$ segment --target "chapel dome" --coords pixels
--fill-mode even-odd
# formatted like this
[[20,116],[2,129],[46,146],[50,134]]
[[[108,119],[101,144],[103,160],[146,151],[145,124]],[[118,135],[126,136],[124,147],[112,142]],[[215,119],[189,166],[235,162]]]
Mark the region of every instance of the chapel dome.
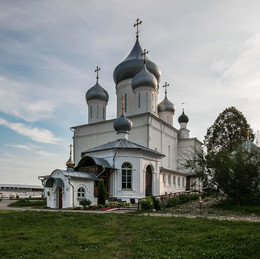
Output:
[[123,113],[121,116],[114,121],[113,126],[114,128],[117,133],[128,133],[132,128],[133,124],[131,120],[127,118]]
[[88,90],[85,97],[86,97],[86,101],[88,102],[88,101],[96,99],[106,101],[104,102],[108,102],[109,96],[106,90],[101,86],[100,86],[98,82],[93,86],[93,87]]
[[154,88],[152,89],[156,89],[157,85],[157,81],[155,77],[152,73],[147,70],[146,65],[147,64],[144,64],[143,69],[137,74],[135,76],[132,80],[132,86],[133,92],[136,88],[144,86]]
[[[113,77],[116,84],[123,80],[130,78],[132,78],[142,70],[143,66],[143,57],[142,55],[143,51],[141,47],[138,38],[132,50],[125,60],[120,63],[114,70]],[[160,81],[161,73],[161,72],[160,68],[146,56],[146,64],[147,68],[156,78],[159,84]]]
[[188,123],[189,119],[188,116],[184,113],[184,109],[183,112],[178,119],[178,122],[181,123]]
[[168,100],[167,96],[165,96],[164,100],[159,104],[157,110],[158,108],[158,112],[160,112],[169,111],[174,113],[175,112],[175,108],[173,103]]

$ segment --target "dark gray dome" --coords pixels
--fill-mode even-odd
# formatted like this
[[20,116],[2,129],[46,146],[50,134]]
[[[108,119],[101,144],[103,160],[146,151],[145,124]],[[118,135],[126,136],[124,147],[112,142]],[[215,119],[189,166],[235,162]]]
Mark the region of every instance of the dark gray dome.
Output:
[[[132,50],[125,60],[118,65],[117,66],[114,71],[113,76],[114,80],[116,84],[123,80],[130,78],[132,78],[142,70],[143,66],[143,57],[142,55],[143,51],[138,40],[138,38]],[[146,56],[146,64],[147,68],[156,78],[159,84],[160,81],[161,73],[161,72],[159,67]]]
[[154,89],[156,89],[157,85],[157,81],[155,77],[152,73],[147,70],[146,65],[144,65],[142,70],[136,75],[135,76],[132,80],[132,88],[133,90],[139,87],[145,86],[150,87]]
[[120,117],[115,120],[113,124],[114,128],[117,133],[127,133],[132,129],[132,125],[133,125],[132,121],[127,118],[123,113]]
[[178,117],[178,122],[181,123],[188,123],[189,119],[187,115],[185,115],[184,110],[183,112],[179,118]]
[[175,111],[175,109],[173,103],[168,100],[167,96],[165,96],[164,100],[159,104],[157,110],[158,108],[158,112],[160,112],[169,111],[174,113]]
[[106,102],[108,102],[109,96],[106,90],[101,86],[100,86],[98,82],[94,85],[94,86],[87,91],[86,96],[85,96],[87,101],[93,100],[95,99],[102,100]]

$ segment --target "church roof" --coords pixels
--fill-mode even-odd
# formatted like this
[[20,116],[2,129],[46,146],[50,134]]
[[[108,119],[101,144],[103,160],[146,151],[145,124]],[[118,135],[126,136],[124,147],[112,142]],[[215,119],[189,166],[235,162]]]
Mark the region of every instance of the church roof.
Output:
[[158,108],[158,112],[160,112],[169,111],[174,113],[175,111],[175,110],[174,106],[172,102],[168,100],[167,96],[165,96],[164,100],[159,104],[157,110]]
[[109,96],[106,90],[101,86],[100,86],[98,82],[96,82],[96,83],[93,87],[88,90],[85,96],[87,101],[88,103],[88,101],[96,99],[106,101],[104,102],[108,102]]
[[[114,80],[116,84],[123,80],[130,78],[132,78],[138,73],[142,70],[143,66],[143,55],[142,57],[143,50],[140,44],[138,38],[132,50],[125,60],[120,63],[115,69],[113,74]],[[153,62],[147,57],[146,56],[147,68],[156,78],[158,82],[160,81],[161,73],[160,68]]]
[[106,144],[95,147],[82,152],[83,155],[87,153],[95,152],[100,151],[112,149],[125,149],[136,150],[136,149],[152,153],[157,156],[160,157],[164,157],[165,155],[157,151],[143,146],[133,142],[129,141],[125,139],[119,139],[114,141],[106,143]]

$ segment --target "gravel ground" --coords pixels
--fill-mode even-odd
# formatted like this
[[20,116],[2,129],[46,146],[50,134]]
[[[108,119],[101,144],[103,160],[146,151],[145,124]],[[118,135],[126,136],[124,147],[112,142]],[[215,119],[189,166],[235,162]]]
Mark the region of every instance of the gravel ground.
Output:
[[199,218],[203,218],[223,220],[238,221],[260,222],[260,217],[255,214],[244,214],[236,212],[231,212],[227,210],[222,210],[211,206],[219,202],[223,198],[210,198],[208,197],[202,200],[201,206],[199,200],[188,202],[188,203],[171,208],[168,208],[161,211],[145,213],[141,215],[150,216],[176,217]]

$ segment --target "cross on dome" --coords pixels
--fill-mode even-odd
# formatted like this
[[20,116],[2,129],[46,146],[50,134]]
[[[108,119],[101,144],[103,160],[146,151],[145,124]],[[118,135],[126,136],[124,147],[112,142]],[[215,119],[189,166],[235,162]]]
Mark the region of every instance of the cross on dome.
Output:
[[165,95],[167,95],[167,88],[169,85],[169,83],[165,82],[166,83],[162,86],[165,88]]
[[186,103],[182,102],[182,109],[184,113],[185,104]]
[[133,27],[137,27],[136,30],[136,37],[138,40],[139,34],[140,31],[138,31],[138,26],[142,24],[142,22],[138,17],[136,21],[136,22],[133,26]]
[[145,48],[142,54],[141,54],[144,58],[144,65],[146,62],[146,56],[149,52],[149,50],[148,52]]
[[97,82],[99,78],[99,72],[101,69],[97,66],[95,70],[95,71],[97,75],[96,76]]

